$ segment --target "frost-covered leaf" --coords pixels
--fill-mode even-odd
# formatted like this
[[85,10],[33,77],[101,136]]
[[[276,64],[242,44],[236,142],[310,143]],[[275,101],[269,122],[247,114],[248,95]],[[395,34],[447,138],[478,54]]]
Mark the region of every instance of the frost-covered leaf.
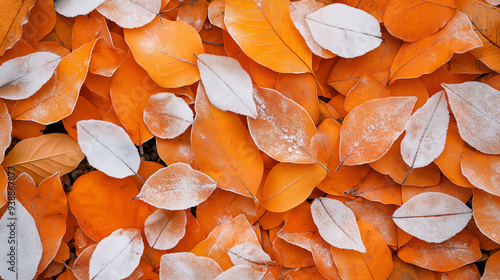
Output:
[[488,154],[500,154],[500,91],[486,84],[473,81],[459,84],[442,84],[448,96],[450,106],[457,121],[460,135],[462,139],[473,147],[482,152]]
[[66,17],[75,17],[79,15],[83,15],[88,14],[106,0],[88,0],[84,1],[78,0],[54,0],[54,7],[57,12],[58,13]]
[[92,255],[89,265],[89,279],[101,280],[110,279],[122,279],[127,277],[134,272],[135,269],[139,264],[144,248],[142,237],[139,229],[120,229],[115,231],[110,235],[99,242]]
[[160,250],[167,250],[176,246],[180,239],[184,236],[186,227],[187,220],[185,211],[171,211],[163,209],[158,209],[145,220],[144,231],[148,242],[151,247]]
[[34,279],[38,266],[42,256],[42,244],[34,218],[30,214],[20,202],[13,200],[15,210],[9,210],[5,212],[0,220],[0,260],[2,264],[0,267],[0,274],[1,278],[6,280],[21,279]]
[[263,250],[261,246],[252,242],[247,241],[238,244],[234,246],[228,250],[228,255],[234,265],[243,265],[251,267],[256,270],[263,269],[265,270],[266,268],[275,264],[275,262],[271,260],[270,256]]
[[182,134],[193,122],[193,112],[182,98],[174,96],[175,94],[167,92],[161,92],[163,93],[158,93],[149,97],[148,104],[143,113],[144,121],[150,131],[157,137],[165,139],[172,139]]
[[252,81],[249,75],[241,66],[237,60],[233,58],[208,54],[200,54],[197,57],[200,74],[208,98],[213,105],[220,110],[225,111],[231,111],[235,113],[240,114],[254,118],[257,118],[257,111],[255,103],[253,99],[253,88]]
[[435,158],[439,156],[444,149],[449,121],[449,113],[445,96],[444,91],[441,91],[427,100],[428,101],[411,116],[406,126],[406,133],[401,143],[401,155],[406,164],[413,168],[417,168],[426,166],[432,162]]
[[248,266],[244,265],[237,265],[225,271],[213,279],[216,280],[231,280],[236,279],[255,280],[259,280],[263,279],[264,272],[260,271]]
[[0,97],[5,99],[16,100],[28,98],[41,88],[52,76],[55,70],[62,58],[58,55],[50,52],[37,52],[12,59],[4,63],[0,67]]
[[217,185],[215,181],[205,174],[199,171],[192,169],[188,164],[182,163],[175,163],[159,170],[149,177],[142,187],[141,191],[137,197],[149,204],[159,208],[170,210],[179,210],[193,207],[206,200],[215,189]]
[[109,122],[96,120],[85,120],[77,122],[78,142],[90,165],[112,177],[121,178],[136,174],[139,168],[140,162],[140,156],[135,146],[125,131],[120,127]]
[[376,18],[362,10],[351,7],[343,4],[336,3],[327,6],[307,16],[306,19],[315,40],[322,47],[341,57],[348,58],[352,58],[360,56],[378,47],[383,41],[379,23]]
[[189,252],[181,252],[179,253],[172,253],[166,254],[161,257],[160,270],[160,280],[174,279],[183,280],[189,280],[193,279],[202,280],[212,280],[224,271],[220,267],[215,261],[210,258],[195,255]]
[[397,226],[405,231],[418,238],[427,242],[439,243],[449,239],[465,228],[472,215],[472,210],[462,202],[456,198],[443,193],[428,192],[417,195],[413,197],[396,210],[393,215],[393,219]]
[[295,26],[299,31],[304,38],[306,43],[313,53],[326,59],[334,57],[335,55],[328,51],[322,48],[314,39],[310,29],[306,21],[306,17],[310,14],[324,7],[325,5],[324,3],[314,0],[303,0],[301,1],[291,2],[289,7],[290,11],[290,16]]
[[355,250],[362,253],[366,253],[366,249],[361,238],[360,231],[354,213],[346,206],[341,202],[337,200],[322,197],[315,200],[311,206],[311,211],[313,219],[321,236],[326,241],[333,246],[338,248]]
[[97,11],[123,28],[135,28],[140,27],[148,23],[158,16],[162,5],[162,0],[143,0],[139,1],[129,0],[106,0],[101,5],[97,7]]

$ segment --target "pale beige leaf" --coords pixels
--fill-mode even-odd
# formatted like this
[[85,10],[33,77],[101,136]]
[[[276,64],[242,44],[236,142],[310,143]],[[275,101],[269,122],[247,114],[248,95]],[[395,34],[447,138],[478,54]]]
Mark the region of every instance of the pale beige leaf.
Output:
[[213,260],[209,258],[195,255],[189,252],[182,252],[180,253],[172,253],[166,254],[161,257],[160,270],[160,280],[176,279],[177,280],[190,280],[194,279],[199,280],[212,280],[217,276],[223,272],[222,268]]
[[140,27],[148,23],[158,16],[161,8],[162,2],[161,0],[143,0],[139,1],[129,0],[105,0],[97,9],[97,11],[123,28],[135,28]]

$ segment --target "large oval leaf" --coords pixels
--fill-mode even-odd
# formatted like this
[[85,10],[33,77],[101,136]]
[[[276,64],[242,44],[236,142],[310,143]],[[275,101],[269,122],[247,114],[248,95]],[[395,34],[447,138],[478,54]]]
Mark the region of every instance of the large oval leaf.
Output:
[[192,84],[200,79],[198,68],[196,66],[196,58],[192,54],[198,55],[204,52],[200,36],[193,27],[182,21],[172,21],[162,18],[157,17],[148,24],[142,27],[124,30],[125,38],[136,60],[148,73],[155,82],[160,86],[174,88]]
[[220,188],[231,191],[256,200],[256,196],[257,190],[260,184],[264,168],[261,154],[240,118],[235,113],[221,111],[211,105],[203,89],[203,85],[199,85],[195,106],[197,112],[191,133],[191,144],[200,171],[204,172],[216,181]]
[[[277,91],[258,87],[254,94],[254,98],[256,102],[258,111],[258,118],[254,119],[248,118],[248,125],[251,136],[260,149],[273,158],[279,161],[298,163],[316,163],[316,144],[313,138],[316,134],[316,128],[309,115],[302,107],[293,101],[285,97]],[[289,117],[293,115],[293,120]]]
[[395,211],[392,217],[397,226],[405,231],[418,238],[424,241],[438,243],[449,239],[459,232],[465,227],[472,216],[472,210],[459,200],[447,194],[434,192],[429,192],[416,195],[402,205],[399,209]]
[[[419,41],[411,43],[403,43],[391,66],[390,73],[390,83],[402,78],[412,78],[421,76],[421,75],[433,72],[452,58],[453,53],[463,53],[472,49],[482,46],[481,40],[477,37],[469,20],[466,15],[460,12],[456,12],[453,18],[439,31],[434,34]],[[460,36],[455,35],[460,32]]]
[[69,135],[57,133],[53,133],[23,140],[16,145],[5,158],[2,164],[5,167],[14,167],[17,173],[26,172],[38,183],[55,173],[65,174],[76,168],[85,156],[82,152],[76,141],[72,139]]
[[77,123],[78,142],[90,165],[112,177],[121,178],[137,174],[140,164],[140,157],[136,148],[125,131],[120,127],[114,124],[108,122],[96,120],[84,120]]
[[405,129],[406,133],[401,143],[401,155],[406,164],[412,169],[426,166],[432,162],[444,149],[449,120],[449,112],[444,92],[442,91],[429,98],[427,102],[412,115],[407,124]]
[[388,97],[371,100],[362,104],[351,110],[344,120],[340,132],[340,152],[341,164],[352,165],[357,165],[374,161],[380,158],[388,151],[392,144],[403,131],[410,116],[412,110],[417,99],[416,97]]
[[460,135],[462,139],[475,148],[484,153],[491,154],[500,154],[500,141],[497,140],[500,138],[500,121],[498,117],[500,114],[500,91],[486,84],[478,82],[465,82],[460,84],[444,84],[442,85],[447,93],[450,106],[456,119]]
[[144,248],[142,237],[139,229],[119,229],[99,242],[92,255],[89,265],[89,279],[101,280],[110,279],[122,279],[128,277],[135,269],[139,264]]
[[311,208],[312,217],[318,228],[318,230],[323,239],[333,246],[338,248],[355,250],[362,253],[367,253],[366,249],[362,241],[358,225],[356,222],[356,218],[353,212],[341,202],[337,200],[322,197],[317,199],[312,203]]
[[213,105],[220,110],[225,111],[231,111],[235,113],[240,114],[254,118],[257,118],[257,111],[255,103],[253,99],[253,88],[252,81],[249,75],[241,66],[236,59],[228,57],[218,56],[207,54],[201,54],[197,57],[201,78],[208,98]]
[[312,72],[312,54],[299,32],[294,26],[289,13],[289,0],[227,0],[225,3],[225,13],[224,20],[227,30],[238,44],[248,56],[257,62],[277,72],[292,73],[299,73]]
[[146,181],[137,197],[138,198],[156,207],[169,210],[179,210],[193,207],[206,200],[217,186],[216,182],[202,172],[192,169],[188,164],[182,163],[175,163],[157,171]]
[[5,99],[16,100],[28,98],[41,88],[52,76],[55,70],[62,58],[58,55],[50,52],[37,52],[24,56],[15,58],[5,62],[0,67],[0,97]]
[[311,31],[315,41],[324,48],[341,57],[352,58],[360,56],[378,47],[383,40],[381,36],[380,26],[376,18],[362,10],[358,9],[343,4],[335,3],[326,6],[313,13],[309,14],[306,18],[307,23]]

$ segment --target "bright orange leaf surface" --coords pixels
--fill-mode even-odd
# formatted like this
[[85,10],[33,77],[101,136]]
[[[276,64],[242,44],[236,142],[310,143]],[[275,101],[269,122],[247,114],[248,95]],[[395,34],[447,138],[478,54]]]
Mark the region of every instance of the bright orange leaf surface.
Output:
[[[120,279],[153,280],[157,279],[362,280],[410,279],[437,280],[498,279],[500,263],[499,101],[500,85],[500,0],[261,0],[0,0],[0,199],[0,279]],[[15,231],[8,227],[15,220]]]

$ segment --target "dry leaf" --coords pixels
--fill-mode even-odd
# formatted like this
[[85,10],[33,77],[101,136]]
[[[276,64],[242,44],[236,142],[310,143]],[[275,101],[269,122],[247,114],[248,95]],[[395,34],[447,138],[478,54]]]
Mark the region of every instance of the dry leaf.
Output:
[[66,17],[75,17],[79,15],[83,15],[89,13],[96,8],[106,0],[92,0],[83,2],[78,0],[55,0],[54,3],[54,7],[57,12],[58,13]]
[[160,279],[163,280],[171,279],[188,280],[192,279],[207,280],[212,280],[223,271],[215,261],[209,258],[195,255],[188,252],[183,252],[181,253],[174,253],[166,254],[161,257],[160,272]]
[[161,6],[161,0],[143,0],[138,2],[131,0],[105,0],[102,4],[97,7],[97,11],[123,28],[137,28],[145,25],[153,20],[159,14]]
[[185,211],[171,211],[163,209],[158,209],[146,219],[144,227],[144,232],[150,246],[155,249],[162,250],[168,250],[176,246],[180,239],[182,239],[185,233],[185,229],[187,220]]

